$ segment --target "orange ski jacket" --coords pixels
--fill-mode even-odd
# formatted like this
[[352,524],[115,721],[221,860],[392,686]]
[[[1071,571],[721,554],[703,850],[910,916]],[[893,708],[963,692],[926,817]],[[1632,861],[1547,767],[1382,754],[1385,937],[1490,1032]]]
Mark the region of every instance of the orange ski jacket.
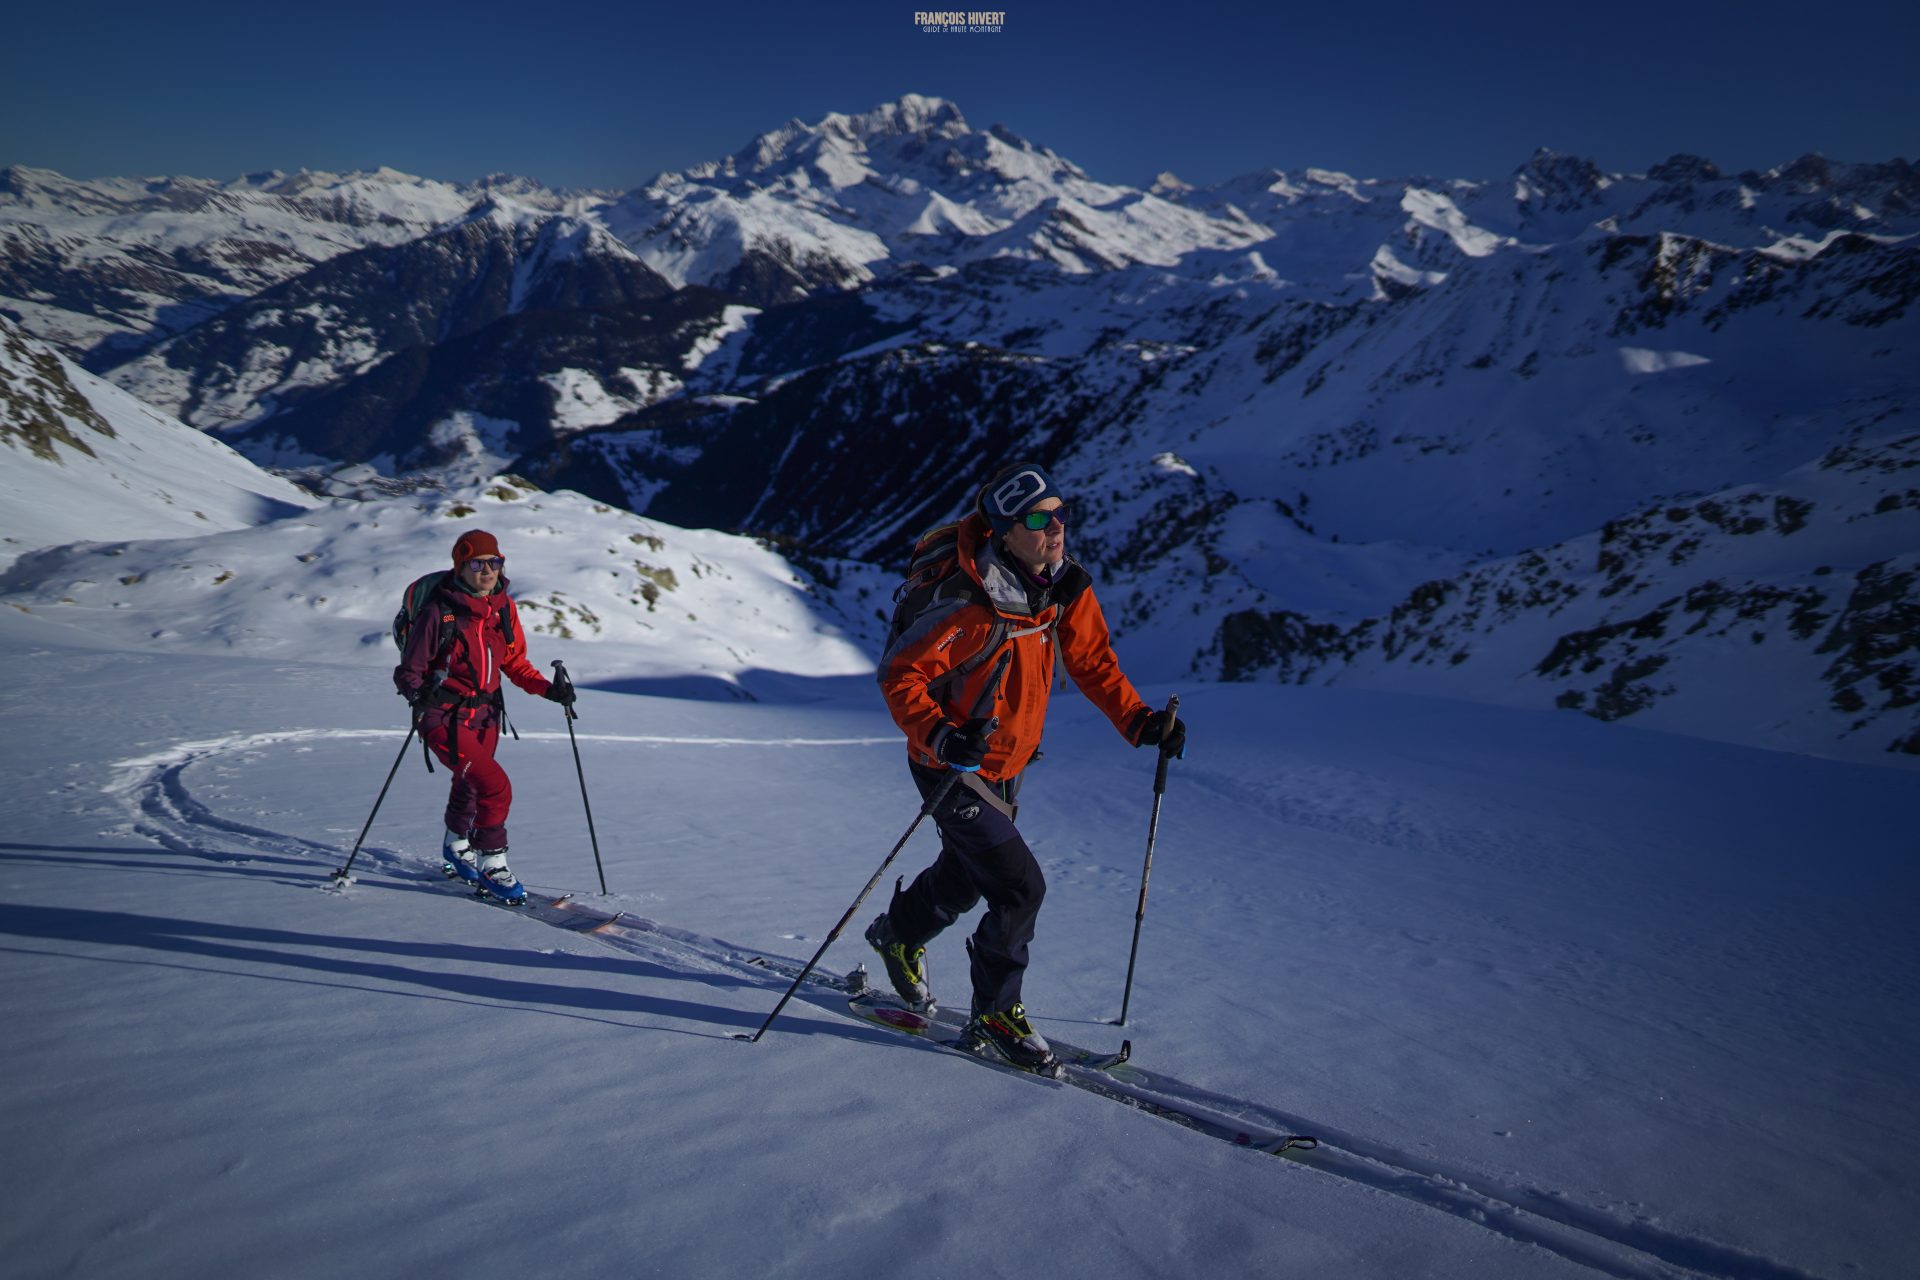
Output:
[[990,677],[992,653],[956,682],[953,670],[992,642],[997,628],[1013,656],[990,713],[1000,718],[979,774],[985,781],[1004,781],[1024,771],[1040,743],[1055,665],[1055,650],[1076,685],[1134,746],[1150,709],[1123,673],[1113,651],[1107,622],[1085,569],[1069,557],[1056,568],[1051,586],[1030,592],[1026,573],[1001,558],[985,519],[975,513],[960,524],[957,541],[958,567],[975,588],[931,605],[900,636],[882,658],[878,679],[893,719],[906,734],[910,761],[938,770],[947,767],[936,755],[940,737],[969,718]]

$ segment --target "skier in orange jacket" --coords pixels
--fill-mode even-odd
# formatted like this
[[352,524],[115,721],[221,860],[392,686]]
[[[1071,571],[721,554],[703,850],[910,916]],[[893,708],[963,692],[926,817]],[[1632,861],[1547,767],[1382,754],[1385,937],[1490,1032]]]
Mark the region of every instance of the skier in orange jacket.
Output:
[[[1069,510],[1045,468],[1024,462],[1004,469],[983,486],[972,513],[958,526],[956,574],[892,643],[882,660],[878,679],[893,718],[907,736],[910,769],[924,799],[955,769],[964,775],[932,815],[942,838],[940,857],[902,889],[866,932],[902,1001],[923,1009],[930,1001],[924,944],[985,898],[988,910],[968,944],[971,965],[973,1030],[1016,1065],[1037,1069],[1052,1062],[1050,1047],[1030,1025],[1021,1002],[1022,981],[1046,882],[1035,858],[1014,824],[1021,775],[1039,747],[1057,654],[1071,679],[1131,745],[1156,745],[1173,756],[1184,750],[1185,725],[1148,706],[1121,670],[1089,574],[1064,552]],[[1013,655],[989,713],[973,717],[999,650]]]

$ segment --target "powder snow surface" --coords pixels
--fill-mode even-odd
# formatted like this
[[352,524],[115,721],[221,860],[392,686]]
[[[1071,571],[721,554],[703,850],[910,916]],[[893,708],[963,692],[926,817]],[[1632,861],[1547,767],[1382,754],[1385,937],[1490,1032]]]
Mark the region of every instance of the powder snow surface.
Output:
[[[148,649],[99,626],[8,609],[0,619],[6,832],[0,844],[0,1199],[0,1254],[16,1276],[629,1275],[1823,1277],[1911,1275],[1920,1135],[1911,1068],[1920,1045],[1911,834],[1920,777],[1528,712],[1341,689],[1183,686],[1193,748],[1170,772],[1128,1029],[1115,1028],[1139,884],[1153,768],[1078,697],[1060,697],[1020,817],[1050,882],[1025,996],[1043,1031],[1094,1048],[1133,1039],[1136,1062],[1228,1114],[1287,1121],[1349,1154],[1344,1173],[1235,1148],[1093,1095],[977,1065],[841,1015],[825,992],[797,998],[760,1044],[743,1043],[785,985],[747,958],[810,956],[915,811],[898,738],[865,675],[818,679],[754,703],[655,696],[606,673],[673,661],[675,649],[532,637],[536,664],[564,657],[583,688],[578,744],[611,895],[600,898],[572,751],[558,709],[512,692],[513,864],[538,895],[564,892],[660,926],[586,935],[463,897],[436,874],[444,775],[408,751],[344,893],[328,889],[402,743],[400,709],[371,655],[297,646],[269,657]],[[930,948],[936,993],[963,1004],[967,919]],[[826,957],[834,972],[871,958],[857,936],[885,888]],[[911,876],[936,850],[923,829],[894,866]]]

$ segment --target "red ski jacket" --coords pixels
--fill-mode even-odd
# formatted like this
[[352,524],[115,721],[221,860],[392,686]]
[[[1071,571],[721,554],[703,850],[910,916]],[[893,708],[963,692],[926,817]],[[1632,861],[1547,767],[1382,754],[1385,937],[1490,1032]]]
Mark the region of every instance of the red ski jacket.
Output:
[[1149,708],[1123,673],[1111,646],[1108,626],[1085,569],[1070,559],[1063,561],[1045,592],[1029,592],[1026,575],[1000,558],[985,520],[975,513],[960,524],[957,546],[959,567],[978,589],[961,599],[928,609],[904,632],[882,659],[879,681],[893,719],[906,734],[912,762],[944,769],[934,750],[946,724],[964,724],[984,690],[994,664],[989,656],[958,682],[941,679],[993,641],[996,629],[1014,655],[990,713],[1000,718],[979,774],[984,780],[1003,781],[1025,770],[1040,742],[1053,676],[1056,651],[1075,684],[1135,746]]
[[552,684],[527,658],[525,633],[504,577],[495,593],[482,597],[465,590],[450,575],[415,616],[400,662],[392,674],[397,690],[410,701],[433,684],[435,671],[444,670],[443,691],[474,706],[482,699],[491,699],[501,687],[502,674],[528,694],[544,695]]

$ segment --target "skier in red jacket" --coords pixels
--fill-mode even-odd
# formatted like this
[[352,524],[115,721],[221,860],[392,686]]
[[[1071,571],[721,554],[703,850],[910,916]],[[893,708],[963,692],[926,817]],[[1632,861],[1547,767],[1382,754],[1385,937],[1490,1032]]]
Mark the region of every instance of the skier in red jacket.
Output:
[[[989,480],[957,532],[956,592],[944,593],[895,639],[880,663],[879,682],[893,718],[906,735],[910,769],[923,797],[930,797],[950,769],[963,776],[933,815],[943,844],[937,860],[902,890],[865,932],[903,1001],[923,1008],[929,1001],[924,944],[985,898],[988,911],[968,943],[973,993],[971,1030],[1018,1066],[1039,1070],[1053,1061],[1049,1045],[1028,1021],[1020,999],[1030,942],[1046,887],[1040,866],[1014,824],[1020,781],[1040,742],[1056,661],[1129,743],[1180,755],[1185,745],[1185,724],[1149,707],[1121,670],[1088,572],[1064,552],[1069,511],[1047,472],[1037,464],[1016,464]],[[990,681],[991,660],[1004,650],[1013,655],[989,713],[971,715]]]
[[570,683],[550,681],[527,659],[525,637],[504,573],[504,557],[493,535],[481,529],[462,533],[452,548],[453,571],[445,576],[414,619],[393,677],[397,690],[414,708],[421,739],[452,774],[446,811],[443,849],[448,873],[507,903],[524,902],[526,892],[507,864],[507,818],[512,799],[511,781],[494,757],[505,712],[501,681],[502,674],[524,691],[570,707],[575,697]]

